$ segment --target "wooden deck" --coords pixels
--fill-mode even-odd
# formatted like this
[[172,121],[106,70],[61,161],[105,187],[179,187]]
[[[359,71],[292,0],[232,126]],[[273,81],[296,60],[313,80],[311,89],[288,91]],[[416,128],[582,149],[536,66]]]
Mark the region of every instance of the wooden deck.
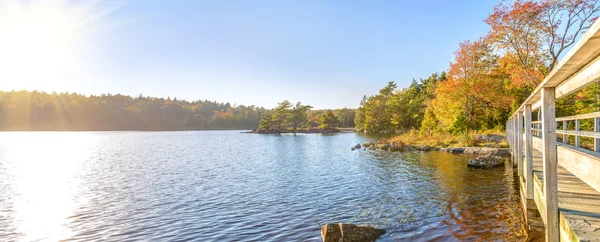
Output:
[[[564,57],[558,62],[544,79],[515,111],[507,121],[506,126],[507,139],[512,153],[512,164],[518,168],[518,174],[521,181],[521,193],[527,223],[543,218],[546,241],[600,241],[600,112],[579,114],[570,116],[556,117],[556,100],[577,92],[589,86],[600,83],[600,19],[597,19],[588,30]],[[594,151],[588,151],[581,148],[582,138],[592,139],[594,143]],[[559,133],[566,142],[570,138],[574,138],[574,146],[556,143]],[[593,131],[581,127],[582,121],[593,121]],[[537,110],[538,118],[534,122],[532,112]],[[557,130],[559,122],[562,129]],[[574,123],[574,129],[568,124]],[[532,211],[536,206],[538,211]],[[532,220],[527,219],[532,214]]]
[[[573,174],[561,166],[560,161],[557,170],[558,192],[558,201],[560,221],[561,240],[572,241],[600,241],[600,193]],[[533,148],[533,174],[535,187],[534,191],[535,202],[542,217],[545,221],[545,216],[542,211],[544,211],[541,194],[543,194],[543,172],[542,153]]]

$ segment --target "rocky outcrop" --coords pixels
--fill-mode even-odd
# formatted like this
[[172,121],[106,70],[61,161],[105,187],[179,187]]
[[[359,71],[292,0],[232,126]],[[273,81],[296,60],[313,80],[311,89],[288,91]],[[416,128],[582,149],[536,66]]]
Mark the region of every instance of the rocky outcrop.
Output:
[[479,168],[485,169],[504,165],[504,161],[501,157],[493,155],[487,154],[489,155],[482,156],[472,159],[469,160],[467,164],[468,167]]
[[499,156],[503,157],[510,156],[510,150],[507,148],[502,148],[482,147],[466,147],[463,153],[465,154],[474,155],[492,155]]
[[362,226],[351,224],[345,224],[340,223],[336,224],[327,224],[322,226],[321,231],[321,235],[323,242],[341,242],[339,241],[348,242],[370,242],[374,241],[382,235],[386,233],[386,230],[367,226]]
[[[379,144],[371,142],[367,142],[362,144],[362,148],[364,148],[366,150],[374,150],[378,149],[383,150],[394,152],[402,152],[425,151],[433,151],[440,150],[439,148],[428,146],[416,146],[408,145],[396,142],[386,143],[381,143]],[[358,143],[357,145],[352,148],[352,150],[359,149],[361,148]]]
[[428,146],[419,146],[415,147],[417,150],[422,151],[432,151],[439,150],[439,148]]
[[378,148],[382,150],[390,150],[388,149],[392,146],[390,144],[384,143],[386,144],[381,144],[377,145]]
[[450,147],[446,148],[442,148],[441,150],[449,153],[457,154],[480,155],[492,155],[496,156],[505,157],[510,156],[510,150],[507,148],[503,148],[483,147]]
[[367,142],[362,144],[362,147],[359,143],[351,149],[353,150],[363,148],[366,150],[382,150],[394,152],[403,152],[426,151],[436,151],[438,150],[454,154],[482,155],[491,155],[503,157],[507,157],[510,156],[510,150],[507,148],[481,147],[457,147],[439,148],[428,146],[414,146],[395,142],[387,143],[379,143]]
[[485,143],[499,143],[505,141],[505,137],[502,135],[484,134],[475,134],[474,136],[473,134],[473,139],[478,142]]

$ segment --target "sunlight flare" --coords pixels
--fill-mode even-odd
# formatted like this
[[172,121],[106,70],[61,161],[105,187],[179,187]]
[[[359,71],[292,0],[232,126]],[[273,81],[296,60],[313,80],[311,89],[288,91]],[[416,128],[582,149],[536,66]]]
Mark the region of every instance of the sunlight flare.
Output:
[[97,1],[84,1],[74,5],[64,0],[44,0],[32,1],[0,0],[0,64],[3,68],[0,74],[1,83],[0,88],[5,89],[45,89],[54,88],[66,80],[66,76],[80,67],[81,57],[90,44],[87,33],[95,22],[114,11],[103,10],[96,7]]

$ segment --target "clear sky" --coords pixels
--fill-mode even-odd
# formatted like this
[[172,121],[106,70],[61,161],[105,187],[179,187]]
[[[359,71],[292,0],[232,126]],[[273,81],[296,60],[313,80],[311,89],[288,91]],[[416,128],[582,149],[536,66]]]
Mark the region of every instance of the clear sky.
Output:
[[78,1],[52,0],[30,1],[0,0],[0,65],[6,69],[0,72],[0,90],[21,90],[68,91],[86,94],[119,93],[123,94],[179,98],[191,100],[204,99],[248,105],[252,104],[270,108],[285,99],[295,102],[300,101],[318,108],[357,107],[362,96],[376,94],[388,81],[394,81],[401,87],[408,86],[413,78],[425,78],[432,73],[446,70],[460,41],[474,40],[487,33],[488,27],[483,21],[498,2],[477,0],[465,1],[340,1],[311,0],[293,1],[202,1],[198,0]]

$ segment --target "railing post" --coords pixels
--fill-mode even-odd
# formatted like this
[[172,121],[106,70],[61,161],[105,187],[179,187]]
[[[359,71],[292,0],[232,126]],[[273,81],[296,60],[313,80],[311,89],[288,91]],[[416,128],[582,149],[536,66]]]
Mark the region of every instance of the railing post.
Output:
[[512,148],[512,144],[510,142],[510,120],[509,118],[506,122],[506,141],[508,144],[509,150],[511,146]]
[[514,149],[513,158],[513,167],[517,166],[518,164],[518,158],[519,152],[518,145],[519,147],[518,134],[518,116],[514,116],[513,119],[513,142],[514,146],[513,151]]
[[[600,132],[600,118],[595,118],[594,121],[594,131],[596,132]],[[600,138],[595,138],[594,141],[594,151],[599,152],[600,152]]]
[[518,171],[519,177],[523,177],[523,163],[522,165],[523,159],[523,113],[520,111],[518,111],[517,120],[517,130],[516,134],[517,138],[517,155]]
[[542,147],[543,161],[543,171],[544,179],[543,184],[546,221],[545,231],[546,233],[546,241],[559,241],[558,191],[557,186],[557,159],[556,136],[555,94],[555,87],[544,87],[541,91],[542,107],[541,105],[542,115],[542,127],[543,143]]
[[[579,132],[577,135],[576,133],[575,144],[576,147],[580,147],[580,137]],[[580,120],[575,120],[575,129],[576,131],[580,131]]]
[[526,168],[525,174],[526,186],[526,199],[534,199],[533,175],[532,164],[533,161],[532,156],[532,134],[531,130],[532,120],[532,105],[527,104],[529,105],[525,105],[524,116],[525,120],[525,156],[526,164],[525,168]]
[[563,136],[563,143],[567,144],[567,133],[566,135],[567,127],[567,121],[563,121],[563,131],[565,131],[562,136]]

